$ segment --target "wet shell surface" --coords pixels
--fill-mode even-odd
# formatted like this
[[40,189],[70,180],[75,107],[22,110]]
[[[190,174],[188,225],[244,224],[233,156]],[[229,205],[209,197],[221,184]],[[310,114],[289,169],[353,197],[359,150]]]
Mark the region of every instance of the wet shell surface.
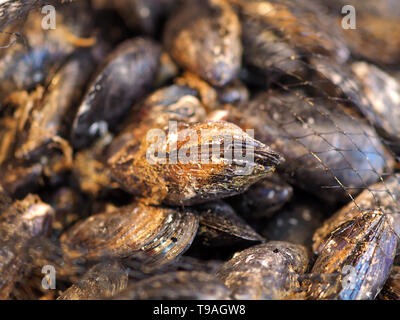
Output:
[[242,51],[242,47],[240,39],[241,31],[239,20],[228,1],[224,0],[195,0],[186,2],[168,21],[164,33],[164,43],[172,58],[180,65],[195,73],[205,80],[216,86],[221,86],[225,85],[234,79],[239,70]]
[[200,228],[198,236],[203,237],[205,242],[209,245],[224,245],[232,244],[239,241],[251,241],[262,242],[266,240],[261,236],[236,213],[233,208],[221,200],[220,201],[212,202],[197,207],[199,214]]
[[80,280],[75,283],[58,297],[58,300],[85,300],[102,299],[113,296],[124,290],[127,286],[128,280],[128,274],[125,268],[121,264],[116,261],[111,261],[109,262],[103,262],[96,265],[87,271],[87,273]]
[[[90,85],[76,114],[72,130],[72,142],[75,147],[81,148],[87,145],[103,132],[115,127],[116,125],[126,113],[135,101],[145,95],[150,88],[153,80],[155,76],[161,52],[160,46],[152,40],[144,38],[137,38],[128,40],[118,46],[109,56],[103,67]],[[135,87],[130,85],[135,82]]]
[[115,297],[117,300],[174,300],[178,299],[187,300],[221,300],[229,298],[229,289],[213,275],[203,272],[196,272],[180,271],[173,273],[168,273],[152,277],[136,283],[129,284],[127,289]]
[[71,258],[82,257],[89,260],[94,260],[106,257],[124,258],[141,251],[151,264],[160,264],[169,262],[183,253],[190,245],[196,233],[198,226],[198,216],[190,210],[183,210],[171,208],[150,206],[140,203],[135,203],[112,211],[94,215],[76,224],[61,237],[61,241],[65,254]]
[[297,280],[296,276],[305,272],[308,266],[309,260],[308,252],[305,247],[285,242],[274,241],[258,245],[242,251],[235,254],[232,259],[223,264],[217,273],[218,278],[222,280],[227,287],[231,289],[231,294],[234,299],[264,299],[271,300],[288,298],[300,289],[300,285]]
[[11,203],[6,197],[1,206],[2,211],[0,217],[0,271],[2,276],[0,282],[0,299],[7,299],[16,281],[24,275],[32,265],[29,262],[28,249],[33,239],[46,235],[50,228],[51,220],[54,215],[53,209],[48,205],[42,202],[38,196],[33,195],[29,195],[24,199]]
[[379,211],[362,211],[358,216],[351,220],[344,223],[334,230],[329,237],[324,243],[319,255],[312,269],[312,273],[327,274],[331,273],[342,274],[332,285],[332,289],[321,288],[321,285],[312,286],[308,292],[310,297],[316,299],[330,299],[357,300],[374,299],[380,291],[389,275],[392,267],[398,242],[398,237],[392,228],[392,217]]
[[[381,174],[388,171],[393,164],[393,159],[384,147],[375,131],[360,119],[348,115],[341,110],[339,105],[327,101],[322,105],[295,93],[281,94],[271,92],[257,95],[248,105],[243,105],[241,110],[244,118],[241,122],[243,128],[255,127],[256,138],[270,146],[282,154],[286,160],[282,167],[289,181],[325,200],[334,201],[349,199],[348,194],[356,194],[379,179]],[[368,157],[363,156],[368,153]]]
[[260,142],[252,138],[235,125],[227,122],[210,122],[201,122],[191,125],[180,125],[174,130],[164,130],[153,131],[144,138],[140,145],[128,145],[119,152],[110,160],[112,176],[127,190],[157,203],[163,202],[170,205],[192,205],[233,195],[241,192],[273,170],[282,161],[282,157]]
[[[0,299],[78,300],[97,299],[288,299],[399,299],[400,171],[400,50],[400,1],[394,0],[67,0],[0,0]],[[53,285],[52,276],[44,277],[42,266],[54,266],[56,273],[56,290],[47,290],[44,280]],[[351,5],[356,9],[355,30],[352,26],[352,14],[343,13]]]

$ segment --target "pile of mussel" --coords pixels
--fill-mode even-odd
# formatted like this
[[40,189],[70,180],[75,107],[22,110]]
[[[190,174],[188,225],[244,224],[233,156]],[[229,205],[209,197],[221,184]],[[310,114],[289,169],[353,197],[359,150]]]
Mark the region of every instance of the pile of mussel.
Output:
[[[0,299],[400,299],[400,261],[398,255],[400,227],[400,173],[400,4],[398,0],[113,0],[75,0],[71,1],[7,0],[0,2]],[[356,28],[343,29],[343,5],[355,7]],[[44,23],[53,16],[54,27]],[[53,270],[52,278],[43,270]]]

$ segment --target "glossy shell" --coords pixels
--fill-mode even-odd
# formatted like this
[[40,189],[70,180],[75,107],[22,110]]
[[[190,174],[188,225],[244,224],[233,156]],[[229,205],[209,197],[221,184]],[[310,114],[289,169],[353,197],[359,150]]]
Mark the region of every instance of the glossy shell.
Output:
[[[279,155],[263,144],[252,138],[238,127],[228,122],[202,122],[192,125],[180,125],[177,129],[177,133],[159,130],[155,132],[156,136],[147,136],[152,139],[144,138],[139,146],[128,146],[124,148],[110,160],[112,176],[126,189],[131,192],[147,198],[155,203],[162,202],[173,205],[190,205],[238,194],[273,170],[282,159]],[[222,149],[226,137],[230,138],[227,143],[233,151],[231,160]],[[237,152],[243,152],[243,146],[249,156],[239,160]],[[213,158],[212,148],[216,149],[220,158]],[[184,159],[190,149],[190,161]],[[156,140],[157,134],[163,140]],[[180,159],[173,158],[179,155]],[[170,153],[172,157],[168,158]]]
[[302,188],[328,201],[344,201],[349,199],[347,194],[357,194],[364,188],[377,181],[382,173],[390,171],[393,164],[393,159],[384,147],[374,130],[361,119],[348,115],[341,109],[339,104],[327,101],[322,104],[302,94],[290,93],[284,94],[273,92],[259,94],[250,103],[241,107],[243,128],[255,128],[255,137],[280,152],[286,160],[282,167],[288,180]]
[[50,227],[52,217],[54,213],[53,209],[48,205],[42,202],[38,196],[28,195],[25,199],[11,203],[13,204],[5,205],[0,215],[0,270],[2,276],[0,282],[0,299],[7,299],[16,281],[23,276],[26,271],[33,266],[27,263],[29,260],[28,249],[32,241],[36,238],[46,235]]
[[[240,38],[241,30],[239,20],[235,13],[228,2],[224,0],[196,0],[189,1],[179,8],[175,14],[170,17],[166,25],[164,33],[164,44],[168,51],[176,62],[180,65],[197,74],[202,78],[214,85],[218,86],[222,86],[233,80],[239,71],[242,49]],[[207,35],[207,41],[204,40]]]
[[226,286],[230,288],[234,299],[283,299],[288,298],[300,289],[300,285],[295,276],[306,271],[309,261],[307,250],[302,246],[292,244],[285,242],[268,242],[268,243],[255,246],[235,254],[232,259],[223,264],[217,273],[218,278],[222,280]]
[[76,224],[61,237],[61,242],[65,253],[72,258],[79,257],[95,260],[104,257],[112,257],[121,258],[133,255],[137,252],[143,252],[149,263],[156,264],[167,263],[183,253],[189,247],[198,228],[198,216],[190,210],[181,210],[172,208],[147,206],[141,203],[135,203],[128,206],[116,209],[112,211],[94,215]]
[[114,128],[136,100],[146,94],[150,88],[155,76],[158,65],[161,52],[159,45],[150,39],[140,38],[128,40],[118,46],[110,55],[104,65],[90,85],[76,114],[72,131],[72,141],[74,146],[78,148],[86,146],[96,138],[103,131]]
[[363,211],[357,217],[344,223],[335,229],[324,244],[316,261],[312,269],[312,273],[319,273],[324,274],[335,273],[343,275],[334,282],[335,290],[330,290],[322,289],[318,286],[312,287],[309,291],[310,298],[321,299],[344,299],[342,300],[374,299],[382,288],[390,273],[396,251],[398,241],[398,237],[392,228],[392,217],[379,211]]
[[198,207],[200,226],[198,237],[202,237],[207,245],[213,246],[226,245],[231,245],[236,242],[245,241],[254,241],[261,242],[266,240],[261,236],[234,211],[232,207],[220,200],[216,202],[211,202]]
[[359,215],[360,211],[381,209],[384,213],[392,216],[392,229],[398,234],[400,234],[400,219],[397,200],[400,195],[400,178],[397,174],[391,176],[383,181],[375,184],[365,190],[351,202],[338,211],[323,223],[321,227],[316,232],[313,237],[314,244],[313,247],[315,252],[319,252],[324,240],[334,230],[341,224],[354,218]]
[[179,271],[181,272],[169,273],[160,275],[135,283],[129,284],[127,289],[119,295],[115,296],[117,300],[174,300],[178,299],[201,300],[221,300],[229,298],[229,291],[215,276],[202,272],[191,272]]
[[251,186],[245,193],[231,198],[229,202],[237,211],[241,215],[248,219],[269,217],[281,208],[286,202],[290,200],[293,194],[293,188],[288,184],[277,174],[272,174]]
[[127,287],[128,279],[128,275],[126,269],[121,264],[116,261],[106,262],[100,263],[88,270],[86,274],[58,297],[58,300],[82,300],[103,299],[114,296]]

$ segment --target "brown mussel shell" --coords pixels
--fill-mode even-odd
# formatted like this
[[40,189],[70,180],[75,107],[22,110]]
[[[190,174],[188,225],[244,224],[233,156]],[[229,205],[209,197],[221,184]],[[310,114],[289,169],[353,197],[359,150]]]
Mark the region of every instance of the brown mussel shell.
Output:
[[213,275],[203,272],[191,271],[178,271],[178,272],[162,274],[141,281],[136,283],[129,284],[127,289],[115,297],[115,299],[122,300],[186,300],[224,300],[229,298],[229,290]]
[[379,299],[386,300],[400,300],[400,266],[393,266],[391,273],[379,295]]
[[301,199],[300,197],[296,197],[280,210],[268,221],[263,229],[260,233],[271,241],[284,241],[305,246],[311,249],[313,236],[315,231],[321,224],[323,220],[320,206],[312,199]]
[[52,77],[54,73],[63,63],[68,56],[80,45],[79,40],[82,39],[87,41],[91,46],[95,41],[93,37],[93,23],[90,18],[89,10],[83,3],[77,4],[57,9],[56,14],[57,27],[53,30],[47,30],[42,27],[42,23],[43,15],[37,12],[31,12],[21,26],[21,21],[16,21],[8,26],[1,34],[0,45],[2,48],[0,52],[0,104],[2,104],[5,97],[12,92],[18,90],[31,90],[35,89],[37,85],[45,85]]
[[102,262],[96,265],[87,271],[82,278],[61,294],[57,299],[60,300],[84,300],[103,299],[111,297],[126,289],[128,281],[128,274],[126,269],[117,261],[105,261],[107,262]]
[[342,224],[357,217],[360,213],[360,212],[381,209],[384,213],[392,216],[392,228],[399,236],[400,232],[400,218],[397,200],[400,196],[400,176],[395,174],[382,181],[370,186],[352,201],[326,220],[323,223],[316,231],[313,237],[313,248],[316,253],[319,253],[322,247],[324,242],[330,234],[332,232]]
[[109,56],[105,64],[94,79],[85,95],[76,115],[72,130],[72,142],[75,148],[81,148],[86,146],[104,131],[115,128],[117,124],[126,113],[135,101],[145,95],[150,88],[155,77],[161,52],[160,46],[152,40],[144,38],[136,38],[126,41],[118,46]]
[[287,179],[294,184],[310,192],[327,201],[346,201],[349,195],[354,195],[378,180],[383,173],[390,172],[393,165],[393,159],[384,147],[374,129],[368,126],[363,120],[347,114],[340,109],[340,104],[329,101],[320,102],[311,98],[295,92],[287,93],[271,92],[258,94],[250,103],[242,106],[240,110],[244,119],[240,120],[243,128],[255,128],[255,137],[279,152],[284,156],[286,160],[281,167]]
[[225,85],[234,79],[238,73],[241,62],[242,48],[240,39],[241,29],[239,20],[228,1],[224,0],[195,0],[188,1],[182,6],[168,19],[164,33],[164,44],[173,59],[180,65],[195,73],[205,80],[216,86],[221,86]]
[[11,203],[7,200],[8,205],[5,204],[3,209],[0,213],[0,271],[1,275],[0,284],[0,299],[7,299],[13,287],[15,282],[26,273],[31,266],[28,262],[29,256],[28,249],[33,239],[46,235],[50,228],[51,222],[54,212],[50,206],[42,202],[38,196],[34,195],[29,195],[22,200]]
[[313,299],[330,299],[357,300],[374,299],[380,291],[389,275],[392,267],[398,242],[398,235],[393,231],[392,224],[392,217],[380,211],[377,210],[373,211],[362,211],[358,216],[351,220],[345,222],[337,228],[331,233],[329,238],[325,241],[311,272],[318,274],[342,274],[330,285],[334,288],[323,288],[319,285],[311,286],[308,291],[309,297]]
[[[226,197],[243,192],[251,185],[273,170],[282,161],[282,157],[265,145],[252,138],[235,125],[227,122],[208,121],[189,125],[179,124],[175,133],[173,129],[152,131],[156,136],[148,135],[142,139],[141,145],[127,145],[109,161],[112,176],[128,191],[146,198],[154,203],[162,202],[169,205],[191,205]],[[242,152],[246,152],[245,159],[237,158],[243,156]],[[212,155],[216,150],[216,158]],[[186,158],[189,151],[189,160]]]
[[240,195],[233,197],[227,200],[241,216],[252,219],[263,218],[272,216],[277,211],[287,202],[290,200],[293,194],[293,188],[282,179],[282,177],[277,174],[272,174],[251,186],[249,188],[246,192]]
[[197,231],[198,225],[198,216],[193,211],[172,208],[148,206],[142,203],[135,203],[116,209],[112,211],[94,215],[76,224],[60,238],[63,249],[66,255],[72,259],[82,257],[88,260],[95,260],[107,257],[121,258],[128,257],[138,252],[143,254],[147,259],[149,264],[163,264],[171,261],[183,253],[190,245]]
[[285,242],[274,241],[251,247],[235,254],[232,259],[223,264],[217,273],[218,278],[222,280],[231,291],[232,298],[237,299],[265,299],[269,300],[289,298],[293,294],[300,290],[300,284],[297,280],[297,275],[304,273],[307,269],[309,262],[309,258],[308,253],[305,247]]
[[262,242],[266,240],[261,236],[239,216],[236,213],[230,205],[220,200],[221,201],[212,202],[196,207],[199,213],[200,228],[199,229],[198,237],[202,237],[205,244],[211,246],[218,246],[231,245],[236,242],[245,241],[253,241]]

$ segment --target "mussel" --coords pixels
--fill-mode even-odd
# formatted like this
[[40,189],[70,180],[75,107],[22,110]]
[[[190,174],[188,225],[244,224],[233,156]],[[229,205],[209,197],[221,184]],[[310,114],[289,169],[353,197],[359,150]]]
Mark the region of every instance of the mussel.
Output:
[[238,121],[242,128],[255,128],[255,138],[270,146],[282,154],[286,160],[281,167],[286,177],[289,181],[327,201],[343,201],[349,199],[348,195],[355,195],[370,185],[379,180],[381,175],[391,171],[394,163],[392,156],[385,148],[375,131],[364,120],[345,113],[338,103],[326,100],[322,103],[317,99],[310,98],[302,92],[281,93],[276,91],[261,93],[247,104],[242,105],[240,109],[243,119]]
[[[117,124],[126,113],[135,101],[145,95],[150,88],[155,77],[161,52],[160,46],[152,40],[145,38],[136,38],[126,41],[118,46],[108,57],[103,66],[94,79],[86,93],[75,117],[71,137],[74,147],[81,148],[88,145],[98,136],[110,129],[114,129]],[[135,82],[135,87],[130,85]]]
[[189,209],[182,210],[173,208],[149,206],[139,202],[107,212],[94,215],[74,225],[61,236],[60,240],[67,259],[83,258],[89,261],[110,257],[115,258],[125,258],[142,252],[147,260],[147,263],[155,265],[170,262],[184,252],[190,245],[197,231],[199,218],[196,213]]
[[282,157],[263,144],[251,137],[235,125],[227,122],[209,121],[190,125],[179,123],[164,130],[158,129],[150,131],[142,140],[139,146],[134,142],[124,147],[109,161],[112,175],[125,189],[154,203],[163,203],[173,205],[190,205],[238,194],[273,170],[277,164],[281,162]]
[[218,279],[219,277],[231,291],[232,298],[237,299],[288,299],[295,296],[300,290],[300,284],[297,278],[298,274],[303,274],[307,269],[309,262],[309,257],[308,252],[305,247],[285,242],[274,241],[251,247],[235,254],[232,259],[223,264],[217,272]]
[[162,275],[158,275],[138,282],[129,284],[127,289],[115,297],[115,299],[122,300],[176,300],[178,299],[183,300],[187,299],[194,300],[221,300],[229,298],[229,291],[227,287],[214,276],[208,273],[195,271],[191,272],[185,271],[177,271],[179,272],[167,273]]
[[241,31],[241,27],[237,16],[228,1],[224,0],[195,0],[193,1],[188,1],[175,12],[168,20],[165,27],[164,36],[164,44],[173,59],[180,65],[195,73],[205,80],[216,86],[222,86],[232,81],[238,75],[242,52],[242,47],[240,39]]
[[28,249],[34,239],[46,235],[49,231],[54,213],[53,209],[47,204],[42,202],[38,196],[32,195],[28,195],[26,198],[12,203],[8,200],[2,204],[0,215],[0,268],[1,272],[0,287],[0,299],[7,299],[16,281],[26,273],[32,265],[28,263],[30,258]]

